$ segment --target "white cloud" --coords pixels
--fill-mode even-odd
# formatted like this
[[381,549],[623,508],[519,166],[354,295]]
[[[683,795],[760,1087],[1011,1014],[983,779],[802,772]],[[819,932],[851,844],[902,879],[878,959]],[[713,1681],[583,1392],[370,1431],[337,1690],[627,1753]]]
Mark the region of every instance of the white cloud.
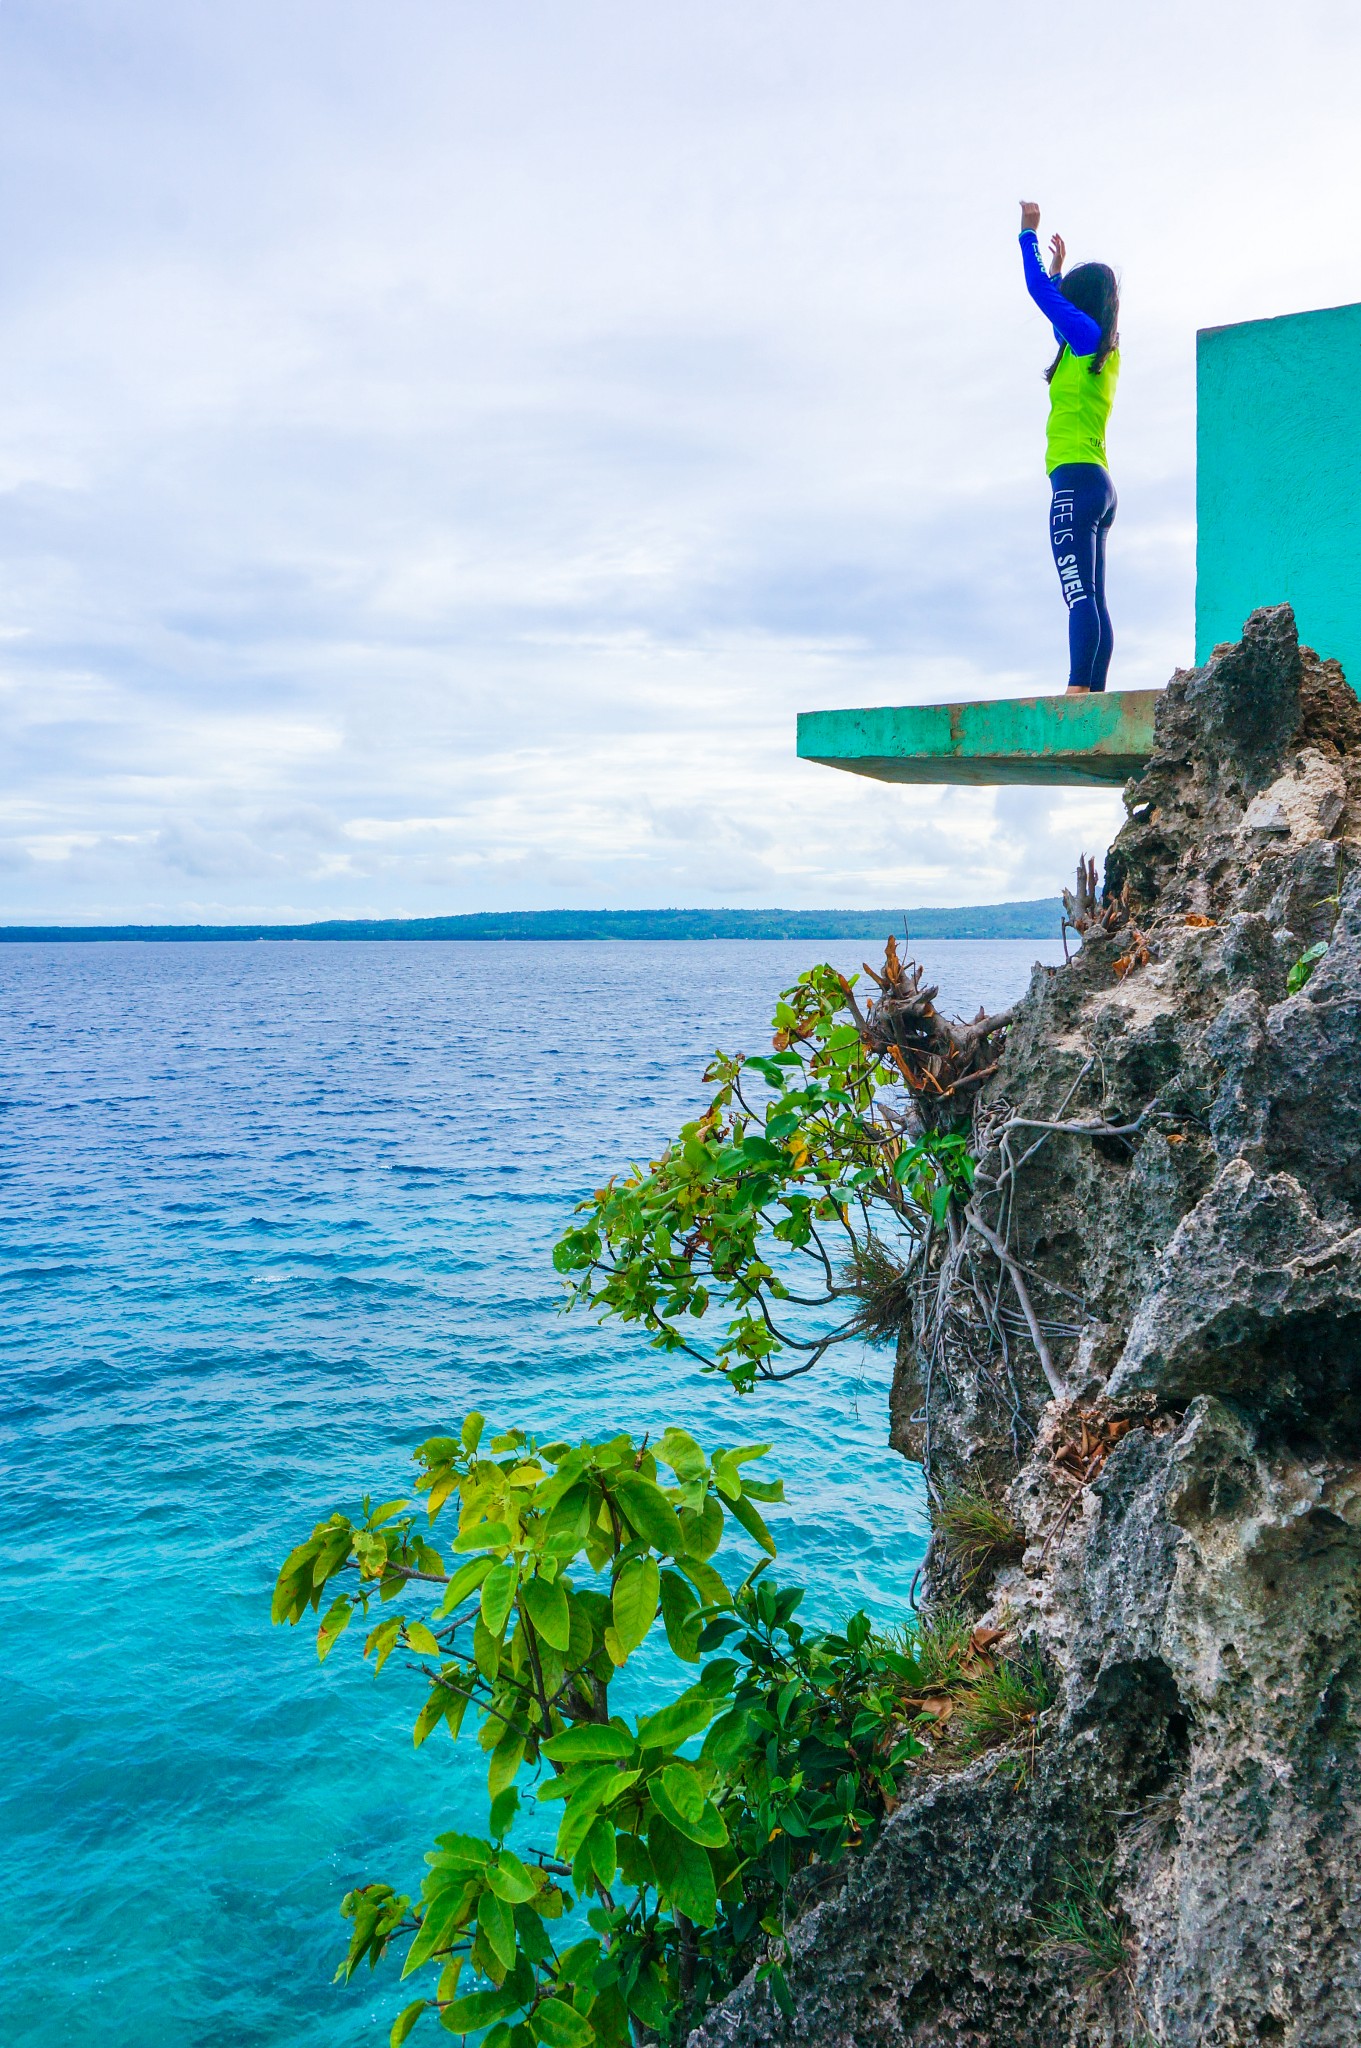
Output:
[[10,197],[0,331],[0,727],[11,763],[0,811],[0,917],[279,916],[599,903],[904,903],[1045,894],[1110,833],[1119,804],[1101,793],[888,789],[793,760],[795,709],[1053,689],[1063,680],[1063,617],[1044,548],[1042,327],[1019,289],[1014,200],[1037,194],[1076,254],[1108,254],[1125,276],[1125,377],[1111,443],[1122,506],[1111,549],[1119,682],[1157,684],[1191,649],[1195,326],[1361,296],[1349,201],[1358,23],[1341,7],[1154,3],[1084,16],[1081,36],[1053,37],[998,0],[962,12],[859,0],[481,8],[466,0],[297,0],[213,10],[154,0],[11,0],[0,13],[0,176]]

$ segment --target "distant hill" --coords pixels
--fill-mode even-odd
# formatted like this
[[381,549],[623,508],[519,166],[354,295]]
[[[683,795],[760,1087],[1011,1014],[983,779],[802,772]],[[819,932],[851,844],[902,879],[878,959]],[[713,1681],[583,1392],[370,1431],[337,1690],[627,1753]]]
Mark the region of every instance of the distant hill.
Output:
[[335,920],[303,924],[187,925],[23,925],[0,927],[0,942],[186,941],[535,940],[658,940],[883,939],[890,930],[901,933],[905,924],[912,938],[1032,939],[1057,937],[1061,910],[1059,898],[968,907],[864,910],[692,909],[487,912],[438,917],[373,920]]

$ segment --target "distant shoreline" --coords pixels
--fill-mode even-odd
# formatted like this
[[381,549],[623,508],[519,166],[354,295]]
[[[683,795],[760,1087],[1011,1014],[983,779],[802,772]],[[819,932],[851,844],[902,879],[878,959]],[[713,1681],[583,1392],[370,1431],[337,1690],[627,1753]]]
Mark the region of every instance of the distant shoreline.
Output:
[[491,912],[422,918],[331,920],[299,924],[0,925],[0,943],[130,942],[527,940],[562,941],[598,940],[827,939],[882,939],[906,926],[911,938],[1030,939],[1058,937],[1061,901],[1057,898],[950,908],[857,910],[701,909]]

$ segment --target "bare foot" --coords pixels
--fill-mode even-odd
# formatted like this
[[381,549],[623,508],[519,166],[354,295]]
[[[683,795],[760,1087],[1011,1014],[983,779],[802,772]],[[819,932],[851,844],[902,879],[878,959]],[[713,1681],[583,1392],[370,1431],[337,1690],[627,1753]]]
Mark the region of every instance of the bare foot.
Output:
[[1068,686],[1064,692],[1065,696],[1080,696],[1085,697],[1093,694],[1088,686]]

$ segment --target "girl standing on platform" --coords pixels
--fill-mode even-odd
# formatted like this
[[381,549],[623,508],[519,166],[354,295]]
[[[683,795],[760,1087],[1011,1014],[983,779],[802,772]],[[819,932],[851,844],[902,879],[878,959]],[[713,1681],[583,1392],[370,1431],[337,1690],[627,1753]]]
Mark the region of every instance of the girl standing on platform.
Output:
[[1088,262],[1063,275],[1065,248],[1061,235],[1051,237],[1049,274],[1044,273],[1038,238],[1040,210],[1036,203],[1022,202],[1020,244],[1028,293],[1051,323],[1059,351],[1045,374],[1051,390],[1047,437],[1047,468],[1052,489],[1050,542],[1069,616],[1069,694],[1105,690],[1114,637],[1105,596],[1105,543],[1118,506],[1107,464],[1105,432],[1119,374],[1119,287],[1111,267]]

